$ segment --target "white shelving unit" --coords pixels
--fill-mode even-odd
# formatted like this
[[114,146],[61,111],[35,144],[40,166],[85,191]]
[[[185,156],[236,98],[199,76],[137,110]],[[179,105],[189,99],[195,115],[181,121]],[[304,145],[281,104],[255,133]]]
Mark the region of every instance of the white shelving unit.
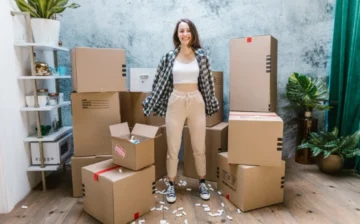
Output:
[[63,76],[55,75],[52,75],[48,76],[19,76],[18,79],[21,80],[31,80],[35,79],[39,80],[43,80],[60,79],[68,79],[72,77],[70,76]]
[[61,108],[62,107],[71,105],[71,102],[69,101],[65,101],[65,102],[55,105],[51,106],[49,105],[42,107],[24,107],[20,110],[23,111],[51,111],[55,109]]
[[[63,136],[73,131],[71,126],[66,127],[62,127],[61,111],[62,107],[71,105],[71,102],[66,101],[56,105],[52,106],[47,105],[43,107],[39,107],[37,93],[37,80],[54,80],[56,83],[56,92],[59,92],[59,79],[68,79],[72,76],[60,76],[56,74],[48,76],[37,76],[35,69],[34,50],[45,51],[52,51],[54,54],[54,63],[57,68],[57,51],[64,51],[68,52],[70,49],[60,46],[54,46],[49,44],[33,43],[33,40],[30,22],[30,14],[25,12],[11,12],[12,16],[20,15],[25,17],[27,26],[26,28],[27,32],[27,43],[15,43],[14,46],[19,47],[27,47],[30,51],[30,57],[31,75],[27,75],[18,77],[18,80],[27,80],[33,82],[33,92],[35,103],[35,107],[24,107],[19,110],[26,112],[36,112],[36,121],[37,133],[28,137],[24,138],[24,142],[28,143],[33,142],[38,142],[39,144],[40,155],[41,165],[32,165],[28,167],[27,171],[32,172],[42,172],[42,180],[43,190],[46,191],[46,186],[45,171],[55,171],[63,165],[65,164],[66,158],[57,165],[45,165],[44,155],[43,142],[52,142],[56,141]],[[58,110],[59,117],[60,129],[56,131],[52,130],[50,133],[45,136],[42,136],[41,129],[40,112],[44,111],[49,112],[56,109]]]
[[48,135],[41,138],[38,138],[37,135],[32,135],[25,138],[24,137],[24,142],[50,142],[54,141],[58,139],[62,136],[63,136],[73,130],[71,126],[64,126],[66,127],[61,127],[57,132],[53,132],[49,134]]
[[51,44],[47,44],[31,43],[15,43],[14,45],[18,47],[34,47],[36,51],[37,50],[44,50],[61,51],[69,51],[69,49],[64,47],[49,45]]

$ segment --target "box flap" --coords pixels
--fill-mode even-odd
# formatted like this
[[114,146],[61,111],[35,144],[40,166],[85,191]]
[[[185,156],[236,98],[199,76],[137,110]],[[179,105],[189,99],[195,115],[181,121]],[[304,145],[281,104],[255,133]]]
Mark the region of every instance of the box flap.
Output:
[[130,133],[129,127],[127,122],[123,122],[125,123],[114,124],[116,125],[111,125],[109,126],[110,130],[111,136],[116,137],[123,136],[131,134]]
[[262,113],[264,112],[237,112],[231,111],[229,115],[229,120],[251,120],[270,121],[282,121],[282,120],[276,113],[268,112]]
[[132,131],[132,134],[142,136],[149,138],[155,138],[156,135],[158,131],[159,127],[147,125],[136,123]]

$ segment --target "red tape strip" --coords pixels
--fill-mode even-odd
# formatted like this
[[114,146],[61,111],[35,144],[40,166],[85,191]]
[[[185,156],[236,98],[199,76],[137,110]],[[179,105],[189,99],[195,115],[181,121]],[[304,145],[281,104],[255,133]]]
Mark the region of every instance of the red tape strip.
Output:
[[115,165],[117,166],[107,168],[94,173],[94,176],[93,177],[94,181],[98,181],[98,176],[103,173],[107,172],[111,170],[116,169],[120,167],[119,165]]
[[226,196],[227,201],[228,200],[230,199],[230,195],[228,193]]
[[135,220],[139,218],[139,212],[137,212],[134,214],[134,218]]
[[247,43],[251,43],[252,41],[252,37],[247,37]]

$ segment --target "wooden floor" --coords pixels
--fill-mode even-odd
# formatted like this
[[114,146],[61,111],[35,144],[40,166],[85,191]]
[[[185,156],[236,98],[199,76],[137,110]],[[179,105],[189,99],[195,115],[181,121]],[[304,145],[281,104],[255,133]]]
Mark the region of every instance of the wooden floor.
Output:
[[[177,191],[178,198],[175,205],[165,205],[170,209],[166,211],[156,211],[150,212],[141,217],[148,223],[160,224],[160,220],[165,219],[169,223],[183,223],[186,218],[189,224],[196,223],[231,223],[226,217],[228,215],[233,218],[232,223],[307,223],[356,223],[360,223],[360,178],[349,173],[339,176],[329,176],[319,172],[315,165],[298,165],[291,160],[287,162],[284,203],[244,213],[238,214],[236,208],[223,197],[213,192],[211,200],[207,203],[211,208],[221,209],[221,202],[225,204],[224,212],[222,217],[210,217],[204,210],[193,206],[196,203],[202,203],[198,196],[197,185],[197,180],[180,176],[180,180],[187,180],[188,184],[186,187],[179,187]],[[99,223],[83,211],[82,199],[71,198],[71,174],[70,167],[66,173],[60,171],[50,175],[48,184],[50,189],[46,192],[41,192],[41,185],[35,189],[22,201],[16,207],[10,214],[0,215],[0,224],[25,223],[31,223],[36,224],[45,223],[58,224]],[[183,207],[187,215],[182,217],[177,217],[171,212],[178,207]],[[156,187],[160,190],[165,188],[164,182],[158,182]],[[162,195],[158,194],[156,200],[165,201]],[[189,187],[193,188],[190,192],[185,189]],[[215,190],[217,184],[211,183]]]

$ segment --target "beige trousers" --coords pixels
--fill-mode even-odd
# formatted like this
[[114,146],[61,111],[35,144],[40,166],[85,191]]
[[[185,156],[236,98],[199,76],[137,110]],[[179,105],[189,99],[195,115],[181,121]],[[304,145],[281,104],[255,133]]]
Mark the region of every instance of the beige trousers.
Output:
[[182,133],[185,121],[187,117],[187,124],[189,129],[195,162],[196,170],[199,177],[204,177],[206,174],[205,142],[206,128],[206,117],[204,99],[203,101],[202,95],[198,90],[191,92],[182,92],[174,89],[170,96],[165,120],[166,120],[166,128],[168,149],[167,156],[167,169],[168,177],[175,178],[177,174],[178,162],[178,156],[181,144]]

